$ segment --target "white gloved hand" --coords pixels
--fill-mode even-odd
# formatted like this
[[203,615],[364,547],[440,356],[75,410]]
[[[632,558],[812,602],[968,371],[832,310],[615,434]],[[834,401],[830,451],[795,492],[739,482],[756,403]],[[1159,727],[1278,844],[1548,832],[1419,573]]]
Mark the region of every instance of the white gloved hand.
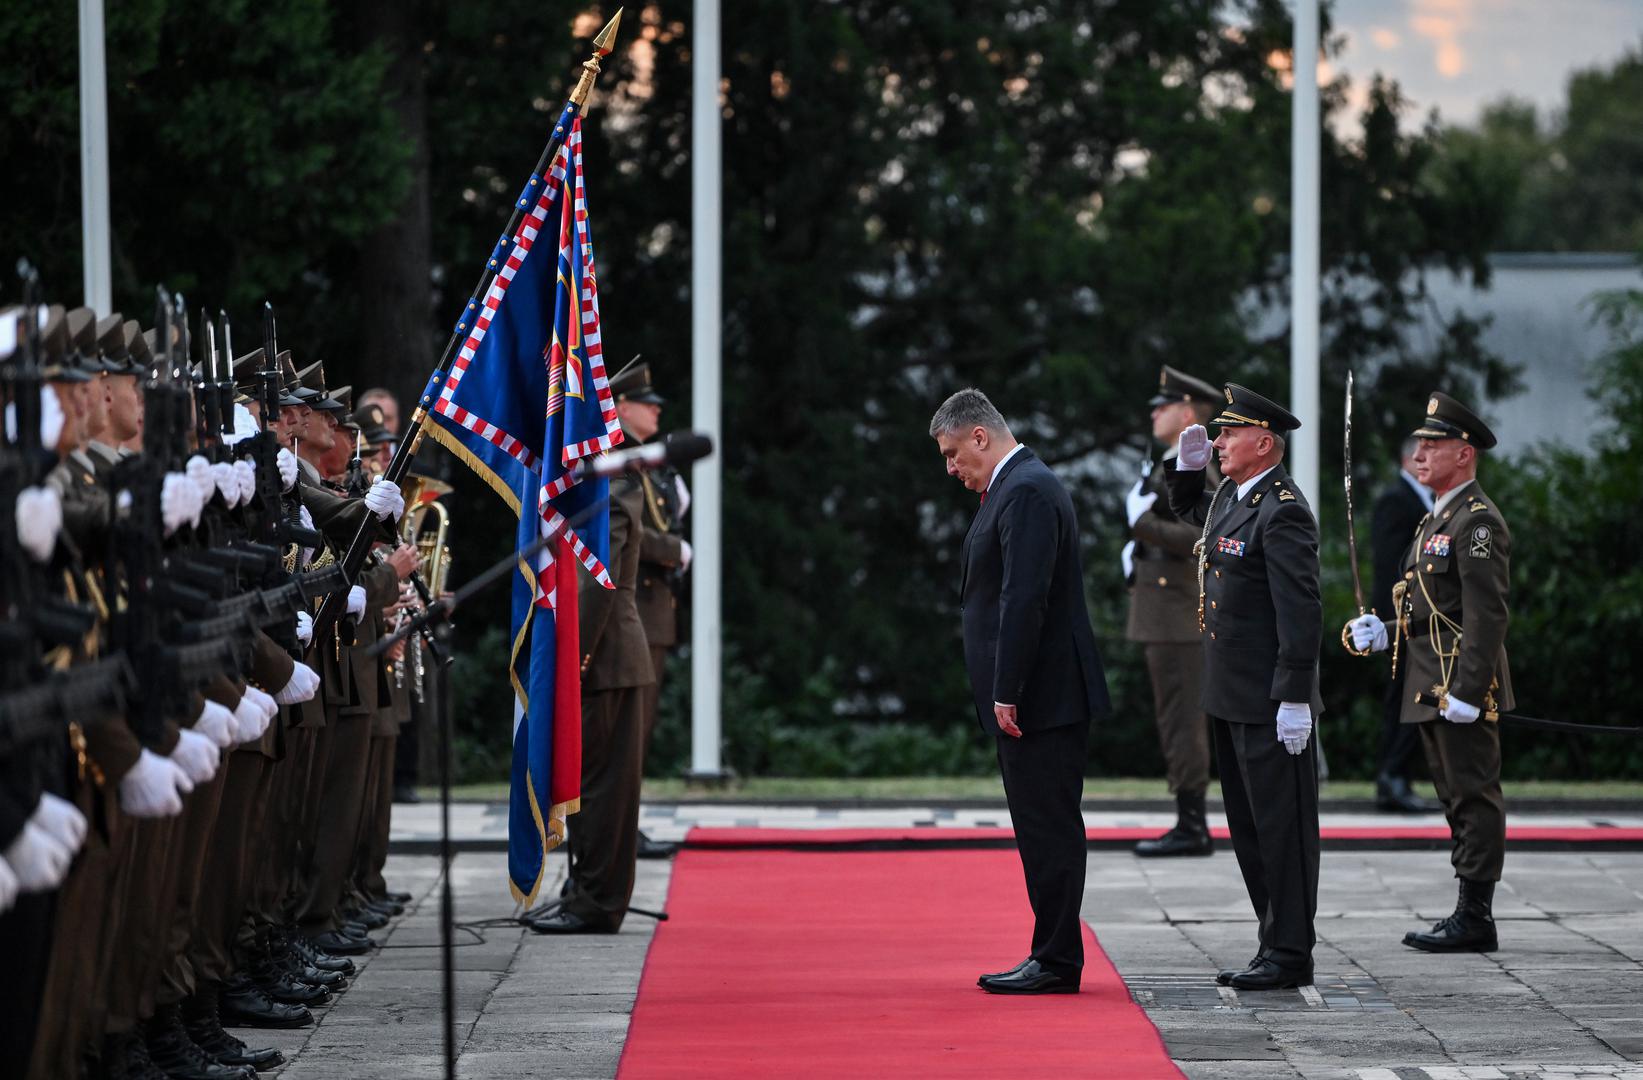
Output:
[[691,494],[681,474],[675,474],[675,492],[679,502],[679,518],[682,520],[688,512],[692,499]]
[[289,492],[296,485],[298,477],[298,461],[296,455],[288,448],[280,447],[276,456],[278,470],[282,485],[282,490]]
[[181,796],[192,790],[192,784],[178,766],[169,759],[144,749],[132,769],[119,782],[119,802],[122,810],[130,816],[141,818],[154,818],[175,816],[181,812],[183,805]]
[[320,685],[320,678],[316,672],[304,663],[297,662],[294,666],[292,675],[286,686],[274,696],[274,700],[280,705],[289,705],[313,699]]
[[1128,582],[1134,575],[1134,553],[1136,545],[1134,540],[1129,540],[1121,550],[1120,558],[1125,582]]
[[687,572],[693,559],[693,548],[688,540],[681,539],[681,553],[680,566],[681,572]]
[[1140,516],[1150,510],[1157,500],[1157,492],[1143,491],[1143,481],[1137,480],[1131,490],[1126,494],[1125,502],[1128,525],[1133,529]]
[[274,717],[277,715],[279,707],[274,698],[262,690],[255,687],[247,686],[243,701],[250,701],[257,712],[255,727],[244,733],[244,741],[248,742],[262,738]]
[[179,732],[179,742],[168,757],[183,770],[191,785],[196,786],[209,782],[215,775],[220,759],[219,747],[207,736],[185,728]]
[[296,636],[299,643],[304,646],[311,644],[314,624],[312,616],[308,611],[298,611],[296,618]]
[[1374,652],[1383,651],[1388,648],[1388,634],[1384,623],[1375,613],[1366,613],[1348,623],[1354,648],[1361,652],[1367,650]]
[[192,730],[206,737],[218,748],[227,748],[234,740],[234,730],[235,718],[232,711],[216,702],[207,700]]
[[216,486],[209,461],[199,454],[189,456],[185,464],[185,474],[195,485],[199,492],[202,504],[210,499],[216,490]]
[[31,821],[25,823],[21,832],[3,854],[5,860],[12,868],[18,879],[20,890],[24,892],[38,892],[56,888],[63,880],[73,859],[74,851]]
[[366,492],[365,501],[368,508],[382,520],[397,519],[403,515],[405,507],[403,498],[397,485],[384,478],[378,478]]
[[1202,425],[1194,424],[1183,430],[1178,439],[1178,453],[1176,467],[1178,471],[1194,471],[1206,468],[1211,456],[1211,445],[1206,428]]
[[56,489],[49,486],[30,486],[19,492],[15,501],[15,514],[18,539],[25,551],[37,562],[44,563],[50,561],[62,523],[62,506]]
[[232,509],[239,503],[238,483],[235,477],[233,465],[225,462],[210,464],[210,471],[215,491],[221,494],[228,507]]
[[265,724],[261,707],[248,693],[243,695],[232,711],[233,723],[232,742],[237,746],[254,741],[260,737]]
[[[40,441],[42,450],[55,451],[66,419],[56,392],[50,385],[44,385],[39,388],[40,400]],[[16,410],[15,403],[6,403],[4,418],[6,441],[15,442],[17,435]]]
[[233,472],[238,490],[238,500],[240,505],[248,505],[254,497],[256,492],[257,478],[256,467],[248,460],[242,459],[233,463]]
[[1448,696],[1442,712],[1444,718],[1454,723],[1461,724],[1467,724],[1475,722],[1480,717],[1480,708],[1466,703],[1452,696]]
[[362,618],[365,612],[366,594],[362,586],[356,585],[350,588],[347,601],[346,613],[356,619]]
[[20,883],[15,873],[3,857],[0,857],[0,916],[12,907],[20,890]]
[[78,851],[84,842],[87,830],[86,816],[72,803],[49,792],[43,792],[40,801],[29,820],[72,851]]
[[197,523],[201,506],[198,486],[184,473],[167,473],[163,479],[160,502],[162,518],[167,537],[186,524]]
[[[299,521],[304,527],[311,530],[315,528],[310,512],[305,505],[299,505],[298,510]],[[305,568],[317,552],[315,548],[303,547],[300,554],[300,565]]]
[[1298,755],[1305,750],[1313,725],[1310,705],[1306,703],[1282,702],[1279,706],[1276,717],[1277,737],[1291,755]]

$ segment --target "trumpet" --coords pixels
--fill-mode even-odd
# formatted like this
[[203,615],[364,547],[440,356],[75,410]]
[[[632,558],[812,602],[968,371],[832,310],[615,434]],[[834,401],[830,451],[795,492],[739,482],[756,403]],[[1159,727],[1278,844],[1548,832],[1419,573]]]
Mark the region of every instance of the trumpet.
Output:
[[[444,590],[449,574],[451,557],[447,544],[450,516],[448,510],[436,500],[453,489],[449,485],[428,476],[413,473],[404,485],[407,510],[401,526],[401,540],[417,547],[420,559],[419,570],[431,596],[437,599]],[[424,701],[425,664],[420,636],[413,636],[408,646],[414,699],[419,703]]]

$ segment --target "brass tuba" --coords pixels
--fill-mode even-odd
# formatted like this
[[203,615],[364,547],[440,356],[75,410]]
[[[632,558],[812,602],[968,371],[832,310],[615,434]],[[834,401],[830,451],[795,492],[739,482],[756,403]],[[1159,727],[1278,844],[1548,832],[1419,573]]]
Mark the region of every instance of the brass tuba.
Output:
[[[449,484],[421,474],[411,474],[403,487],[407,510],[401,525],[401,540],[417,547],[420,558],[419,570],[431,596],[437,599],[444,590],[449,571],[451,558],[447,543],[449,512],[437,499],[453,490]],[[413,682],[413,694],[417,702],[424,701],[425,667],[421,638],[414,634],[409,641],[409,660]]]

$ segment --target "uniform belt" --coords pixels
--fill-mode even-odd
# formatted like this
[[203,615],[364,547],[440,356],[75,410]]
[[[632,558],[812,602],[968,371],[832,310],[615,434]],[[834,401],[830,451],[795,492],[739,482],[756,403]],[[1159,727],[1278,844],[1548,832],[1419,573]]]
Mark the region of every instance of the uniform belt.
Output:
[[1408,640],[1414,640],[1428,635],[1429,631],[1429,626],[1422,622],[1410,624],[1405,636]]

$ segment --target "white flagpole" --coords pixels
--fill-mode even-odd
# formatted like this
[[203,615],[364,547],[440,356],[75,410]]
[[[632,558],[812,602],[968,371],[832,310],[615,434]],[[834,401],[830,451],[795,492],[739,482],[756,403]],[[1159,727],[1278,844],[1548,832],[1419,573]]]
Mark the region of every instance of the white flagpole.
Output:
[[104,13],[103,0],[79,0],[80,120],[82,195],[82,232],[84,304],[94,310],[99,317],[113,313],[111,262]]
[[1321,423],[1319,364],[1320,125],[1317,62],[1319,47],[1318,0],[1296,0],[1294,27],[1294,77],[1292,101],[1292,224],[1291,243],[1292,311],[1290,407],[1303,426],[1289,438],[1290,470],[1316,512],[1321,501],[1319,437]]

